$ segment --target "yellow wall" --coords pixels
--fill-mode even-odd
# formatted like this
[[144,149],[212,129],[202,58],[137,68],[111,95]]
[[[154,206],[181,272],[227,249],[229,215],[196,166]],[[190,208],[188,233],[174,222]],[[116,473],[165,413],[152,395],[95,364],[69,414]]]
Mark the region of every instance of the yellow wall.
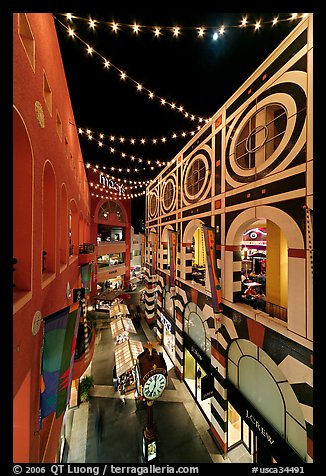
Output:
[[206,262],[206,252],[204,238],[204,234],[201,228],[197,228],[197,229],[194,234],[195,244],[195,253],[194,262],[200,266],[204,266]]
[[266,272],[266,300],[274,304],[277,304],[283,307],[287,307],[288,297],[288,249],[286,237],[280,228],[274,223],[268,220],[267,223],[267,249]]

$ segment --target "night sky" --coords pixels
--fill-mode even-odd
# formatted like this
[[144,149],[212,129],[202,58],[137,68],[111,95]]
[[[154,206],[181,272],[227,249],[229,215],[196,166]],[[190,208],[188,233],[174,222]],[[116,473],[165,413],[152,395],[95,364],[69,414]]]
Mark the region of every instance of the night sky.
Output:
[[[123,173],[112,172],[117,177],[143,181],[155,178],[162,168],[156,165],[156,160],[166,162],[175,156],[191,138],[190,131],[197,131],[198,117],[207,118],[214,114],[261,64],[301,20],[289,20],[292,13],[199,13],[189,14],[107,13],[74,13],[72,22],[63,15],[55,12],[55,21],[69,90],[77,128],[90,129],[95,140],[89,141],[84,134],[80,139],[84,162],[101,167],[122,167]],[[139,221],[144,217],[145,201],[143,196],[132,199],[132,222],[136,232],[141,231]],[[193,122],[177,109],[180,105],[196,118]],[[223,25],[225,33],[213,41],[213,32]],[[72,28],[80,39],[69,37],[67,30],[60,22]],[[173,110],[170,105],[163,106],[157,96],[177,105]],[[178,26],[182,29],[178,38],[174,37],[171,27]],[[160,38],[155,38],[153,29],[156,25],[162,28]],[[109,140],[110,135],[126,138],[124,143]],[[204,37],[199,37],[197,27],[207,27]],[[249,26],[239,29],[241,21],[246,15]],[[112,20],[121,25],[117,33],[112,30]],[[140,26],[140,32],[135,34],[131,26],[136,23]],[[86,52],[86,45],[90,45],[95,51],[91,56]],[[96,20],[95,29],[89,27],[88,18]],[[100,132],[104,134],[103,147],[98,146]],[[122,81],[119,75],[122,70],[130,77]],[[104,58],[112,62],[108,70],[104,66]],[[257,20],[261,20],[261,28],[256,31],[254,26]],[[278,16],[280,21],[272,27],[272,19]],[[155,97],[149,100],[149,94],[144,88],[153,92]],[[137,83],[142,84],[143,92],[137,91]],[[154,170],[143,164],[149,160]],[[110,147],[115,147],[116,153],[110,153]],[[135,146],[130,143],[130,138],[135,138]],[[152,143],[154,138],[159,139],[157,144]],[[131,160],[131,156],[137,157],[135,162]],[[177,138],[172,138],[173,133],[177,133]],[[126,153],[126,158],[121,157],[121,153]],[[147,141],[141,145],[141,138]],[[185,131],[186,137],[180,136]],[[161,142],[166,136],[166,143]]]

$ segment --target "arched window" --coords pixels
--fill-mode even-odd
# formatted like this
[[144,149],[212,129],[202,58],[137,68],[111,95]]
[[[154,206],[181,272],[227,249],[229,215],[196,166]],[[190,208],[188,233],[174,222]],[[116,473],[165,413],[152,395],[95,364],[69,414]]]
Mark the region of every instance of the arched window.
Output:
[[67,238],[68,228],[68,201],[66,188],[63,183],[61,188],[60,205],[60,264],[67,264],[67,246],[68,242]]
[[291,386],[284,375],[279,368],[266,352],[251,342],[244,339],[237,339],[231,343],[228,352],[228,358],[227,377],[240,392],[259,412],[270,424],[296,451],[306,461],[307,449],[307,440],[305,419],[296,396]]
[[169,286],[168,285],[163,288],[163,306],[166,312],[172,317],[174,316],[174,306],[171,294],[169,290]]
[[13,249],[14,267],[15,271],[13,281],[15,286],[13,291],[31,291],[32,267],[32,251],[33,229],[33,196],[32,192],[33,176],[33,158],[31,146],[25,126],[21,118],[14,108],[13,123]]
[[192,340],[206,355],[210,356],[211,352],[211,347],[210,338],[206,334],[204,323],[201,317],[201,311],[196,304],[190,303],[185,307],[184,318],[184,331]]
[[98,219],[101,220],[107,221],[109,220],[109,216],[112,212],[113,213],[117,216],[118,220],[122,222],[123,223],[125,222],[125,218],[121,208],[118,203],[110,200],[108,201],[103,203],[100,208],[98,214]]
[[42,268],[42,273],[46,274],[55,272],[56,248],[56,185],[53,167],[48,160],[44,166],[43,179],[43,190],[42,211],[43,223]]
[[201,285],[205,287],[206,267],[206,252],[204,234],[202,228],[198,227],[195,231],[193,236],[192,243],[192,280]]
[[74,200],[71,200],[70,204],[69,213],[68,231],[69,247],[69,256],[78,255],[78,244],[79,246],[78,237],[78,212],[76,204]]

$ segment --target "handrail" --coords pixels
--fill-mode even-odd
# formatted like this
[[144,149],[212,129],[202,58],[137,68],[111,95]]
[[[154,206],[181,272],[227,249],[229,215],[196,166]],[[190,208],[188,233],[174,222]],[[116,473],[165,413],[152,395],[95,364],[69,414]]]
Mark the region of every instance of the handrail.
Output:
[[283,322],[287,322],[287,308],[271,302],[254,297],[256,296],[251,296],[252,300],[247,300],[246,298],[242,298],[242,302],[246,304],[255,309],[260,310],[266,313],[271,317],[279,319],[283,321]]

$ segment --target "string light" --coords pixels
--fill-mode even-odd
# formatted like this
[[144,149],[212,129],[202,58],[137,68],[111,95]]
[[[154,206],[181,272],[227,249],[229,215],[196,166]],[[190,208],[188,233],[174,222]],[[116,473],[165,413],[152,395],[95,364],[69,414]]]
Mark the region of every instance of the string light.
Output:
[[[131,24],[127,23],[118,23],[114,21],[94,20],[72,15],[71,13],[59,14],[57,15],[62,15],[69,21],[76,20],[88,22],[91,28],[94,29],[99,25],[109,26],[113,32],[117,33],[119,31],[117,30],[128,29],[137,34],[149,30],[153,32],[155,37],[158,38],[163,35],[162,31],[166,31],[172,33],[172,37],[180,38],[182,35],[182,31],[190,30],[196,32],[198,37],[204,37],[209,31],[218,32],[221,36],[222,34],[219,26],[184,26],[186,27],[177,26],[139,25],[135,23]],[[286,17],[280,20],[279,18],[276,23],[275,19],[262,22],[261,21],[258,27],[256,22],[250,23],[247,17],[242,18],[240,24],[232,24],[227,26],[228,29],[233,29],[241,27],[253,27],[255,30],[260,28],[264,25],[272,24],[273,26],[280,21],[284,22],[288,21],[299,20],[306,17],[308,13],[290,13],[290,17]],[[227,27],[223,25],[223,33]]]
[[[109,179],[111,179],[118,182],[123,182],[125,187],[125,188],[129,188],[131,189],[135,186],[141,187],[145,186],[146,188],[152,181],[153,180],[140,181],[125,179],[118,178],[112,175],[109,175],[106,171],[106,166],[99,167],[101,166],[98,165],[92,166],[89,162],[88,164],[87,162],[86,167],[88,169],[92,167],[92,171],[96,173],[103,173]],[[92,182],[90,182],[91,186],[93,186]],[[120,169],[121,172],[123,172],[123,169]],[[130,184],[132,185],[128,185],[128,183]]]
[[[86,46],[87,52],[90,56],[94,53],[101,58],[107,70],[109,65],[114,69],[120,73],[120,79],[125,80],[127,79],[135,84],[137,91],[143,92],[144,91],[148,93],[150,99],[156,98],[162,106],[169,105],[171,109],[176,110],[182,113],[184,117],[193,121],[196,119],[199,123],[206,123],[210,121],[210,117],[205,119],[201,117],[190,114],[186,111],[185,111],[183,106],[175,107],[171,106],[176,104],[167,100],[154,93],[148,89],[144,87],[139,88],[140,83],[134,79],[112,63],[110,62],[97,51],[92,47],[85,42],[80,36],[75,33],[73,37],[77,39]],[[55,17],[58,22],[69,32],[69,27],[63,23]],[[176,29],[180,27],[174,27]]]
[[200,128],[200,126],[197,126],[197,129],[186,132],[184,131],[180,133],[173,132],[170,137],[163,136],[159,138],[134,138],[121,137],[119,139],[113,135],[100,133],[96,132],[91,132],[90,129],[85,129],[81,127],[78,128],[78,133],[82,135],[82,134],[86,134],[90,135],[93,134],[97,134],[101,140],[106,138],[113,142],[120,140],[120,142],[127,142],[133,145],[146,145],[150,143],[154,145],[161,144],[169,144],[170,140],[174,140],[178,138],[185,138],[189,136],[193,137],[197,132]]
[[[94,138],[91,133],[87,133],[87,136],[88,140],[92,141],[93,140],[97,143],[98,143],[101,148],[104,146],[105,147],[109,150],[111,154],[116,154],[120,153],[120,156],[125,159],[129,158],[132,161],[138,161],[138,163],[143,163],[143,160],[143,159],[133,156],[117,150],[116,149],[105,144],[101,141]],[[162,167],[168,164],[166,162],[159,160],[153,161],[155,160],[144,160],[145,164],[147,161],[147,165],[143,167],[143,171],[144,170],[148,168],[151,170],[155,170],[153,164],[155,164],[155,162],[158,167]],[[84,135],[81,129],[79,129],[79,133],[81,136],[85,136]],[[139,169],[134,168],[133,170],[137,173]],[[125,139],[120,137],[120,142],[124,142],[121,139]],[[127,171],[129,170],[123,169]]]

